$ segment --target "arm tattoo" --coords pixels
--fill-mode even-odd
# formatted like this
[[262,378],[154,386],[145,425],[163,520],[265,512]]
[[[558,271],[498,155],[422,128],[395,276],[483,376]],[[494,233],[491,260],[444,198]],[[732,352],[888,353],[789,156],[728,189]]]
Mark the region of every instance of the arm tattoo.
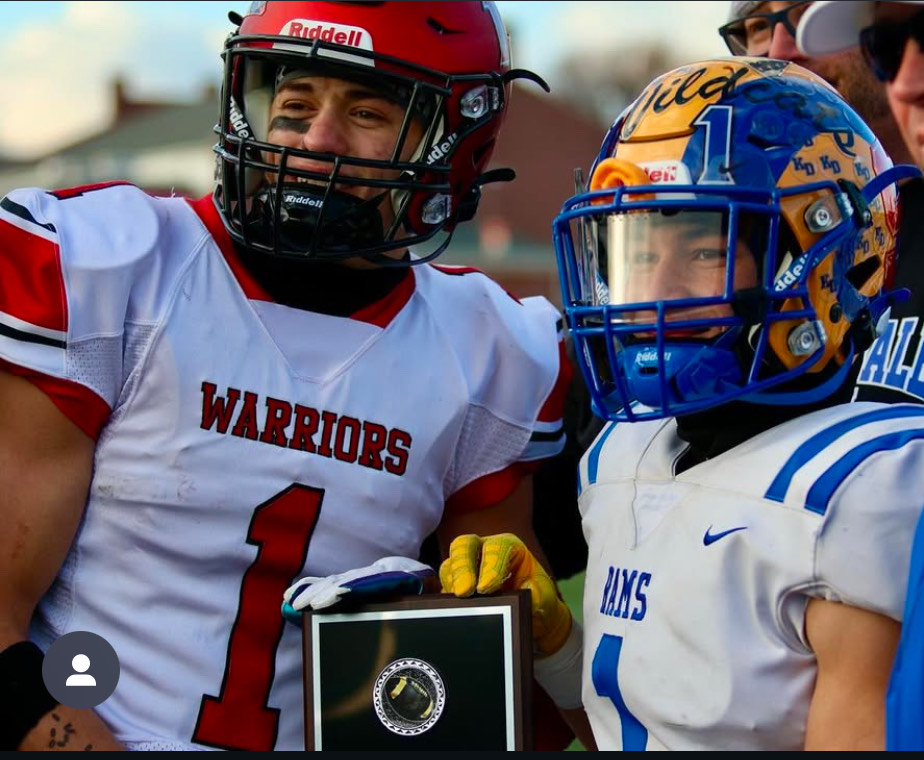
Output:
[[[50,740],[48,745],[49,749],[59,748],[67,746],[71,738],[71,735],[76,734],[76,730],[70,721],[61,727],[60,732],[54,725],[50,730]],[[60,716],[56,713],[52,713],[53,720],[57,723],[61,722]],[[92,750],[92,745],[87,745],[84,749],[84,751]]]

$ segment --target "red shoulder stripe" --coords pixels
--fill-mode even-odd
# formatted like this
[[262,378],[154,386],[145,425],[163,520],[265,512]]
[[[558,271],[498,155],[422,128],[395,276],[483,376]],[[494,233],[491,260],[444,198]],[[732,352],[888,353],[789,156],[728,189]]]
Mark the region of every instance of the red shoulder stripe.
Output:
[[49,191],[49,193],[60,200],[64,200],[82,195],[86,193],[117,186],[132,186],[132,183],[127,181],[111,181],[109,182],[99,183]]
[[0,216],[0,311],[33,325],[52,330],[66,332],[68,328],[66,298],[58,244],[52,240],[30,233],[24,228]]

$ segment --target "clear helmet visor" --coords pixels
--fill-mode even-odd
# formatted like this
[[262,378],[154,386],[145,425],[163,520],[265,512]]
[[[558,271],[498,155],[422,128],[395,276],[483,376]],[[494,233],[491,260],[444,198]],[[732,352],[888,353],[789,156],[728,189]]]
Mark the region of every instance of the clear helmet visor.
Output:
[[[731,304],[737,291],[753,288],[760,284],[759,261],[766,249],[765,225],[755,225],[744,216],[736,226],[738,234],[730,240],[729,232],[731,215],[727,210],[713,211],[664,209],[595,215],[582,221],[582,254],[586,296],[592,304],[618,307],[611,312],[615,320],[636,324],[660,321],[684,322],[690,330],[702,321],[701,327],[708,328],[711,321],[733,316]],[[761,227],[761,232],[755,235],[755,227]]]

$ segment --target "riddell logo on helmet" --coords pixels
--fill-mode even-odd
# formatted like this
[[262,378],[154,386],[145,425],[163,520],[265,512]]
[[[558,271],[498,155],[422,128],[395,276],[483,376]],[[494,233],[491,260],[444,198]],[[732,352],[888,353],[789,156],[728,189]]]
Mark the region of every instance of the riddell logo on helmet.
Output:
[[647,172],[649,178],[653,183],[664,182],[675,182],[677,177],[677,166],[667,166],[669,167],[653,169]]
[[[657,350],[644,350],[637,354],[634,362],[638,366],[649,366],[652,364],[657,364],[659,356]],[[669,361],[671,357],[671,351],[664,351],[664,360]]]
[[660,161],[641,164],[641,168],[643,168],[652,184],[691,184],[691,178],[688,169],[684,163],[679,161]]
[[248,124],[234,98],[230,100],[230,122],[233,130],[240,138],[250,138],[252,135]]
[[773,287],[774,292],[778,292],[786,289],[795,283],[799,281],[802,276],[805,266],[804,256],[798,259],[788,268],[779,273]]
[[444,140],[433,146],[427,157],[427,164],[431,165],[443,158],[448,156],[452,150],[458,138],[456,133],[453,133]]
[[293,194],[283,196],[284,204],[307,206],[314,208],[323,208],[323,201],[324,200],[308,196]]
[[293,19],[286,24],[281,31],[280,35],[312,40],[316,39],[325,42],[372,51],[373,49],[371,35],[365,29],[344,25],[304,19]]

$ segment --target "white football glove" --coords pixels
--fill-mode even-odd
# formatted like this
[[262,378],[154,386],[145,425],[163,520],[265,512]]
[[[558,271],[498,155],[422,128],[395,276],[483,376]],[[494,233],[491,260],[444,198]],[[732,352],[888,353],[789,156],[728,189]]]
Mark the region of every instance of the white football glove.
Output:
[[297,581],[284,592],[282,611],[287,620],[300,624],[305,609],[320,610],[336,604],[343,596],[350,594],[352,599],[360,597],[364,600],[396,593],[421,594],[427,578],[435,576],[434,570],[427,565],[405,557],[384,557],[371,565],[324,577],[305,577]]

